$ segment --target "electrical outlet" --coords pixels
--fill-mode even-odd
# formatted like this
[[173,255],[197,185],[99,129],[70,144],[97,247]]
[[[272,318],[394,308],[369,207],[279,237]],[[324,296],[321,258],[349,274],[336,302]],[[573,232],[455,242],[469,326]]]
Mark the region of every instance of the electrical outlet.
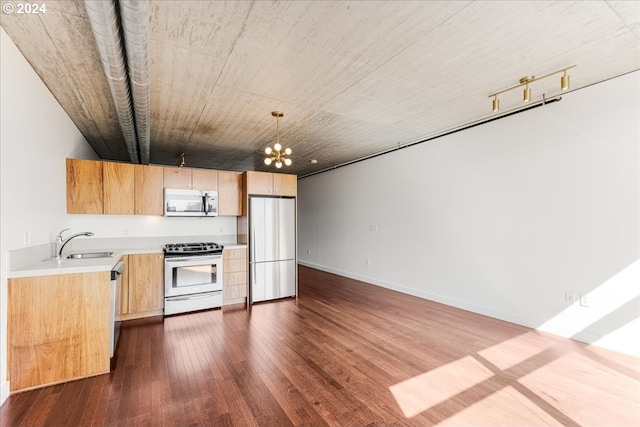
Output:
[[589,307],[589,299],[588,294],[580,294],[580,301],[579,299],[580,306],[585,307]]
[[307,249],[306,252],[308,254],[312,253],[311,252],[311,249]]
[[378,226],[376,225],[370,225],[370,231],[373,232],[377,232],[378,230]]
[[24,233],[24,246],[28,246],[31,245],[32,240],[31,237],[31,232],[28,232],[28,231]]
[[367,257],[367,259],[365,259],[365,263],[366,265],[370,265],[370,261]]
[[565,302],[571,304],[575,303],[575,293],[571,291],[565,291]]
[[128,228],[123,228],[123,236],[127,236],[128,234],[129,233]]

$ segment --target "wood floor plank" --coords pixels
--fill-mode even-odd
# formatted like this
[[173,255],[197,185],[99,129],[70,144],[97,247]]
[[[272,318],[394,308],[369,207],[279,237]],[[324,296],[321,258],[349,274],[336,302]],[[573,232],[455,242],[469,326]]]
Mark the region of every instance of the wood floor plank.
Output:
[[348,426],[507,425],[597,425],[640,425],[640,361],[636,358],[602,349],[305,267],[299,267],[299,298],[235,307],[123,322],[113,371],[108,374],[15,394],[0,408],[0,427],[65,425],[76,426]]

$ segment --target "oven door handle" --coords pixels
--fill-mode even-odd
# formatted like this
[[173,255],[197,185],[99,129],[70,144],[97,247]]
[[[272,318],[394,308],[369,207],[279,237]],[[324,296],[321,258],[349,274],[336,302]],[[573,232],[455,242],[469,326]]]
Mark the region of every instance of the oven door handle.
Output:
[[191,264],[196,263],[201,265],[202,261],[221,260],[223,256],[196,256],[187,259],[183,258],[165,258],[165,262],[170,263],[180,263]]

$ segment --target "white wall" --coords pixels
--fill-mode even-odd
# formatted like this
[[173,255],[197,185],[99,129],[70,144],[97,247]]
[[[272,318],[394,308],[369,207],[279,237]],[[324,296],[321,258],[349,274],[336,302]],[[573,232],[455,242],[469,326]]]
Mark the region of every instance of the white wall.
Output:
[[73,232],[89,230],[95,232],[95,238],[175,236],[222,235],[226,237],[236,234],[236,217],[200,218],[172,218],[141,216],[66,215],[66,178],[65,161],[66,157],[92,159],[98,159],[96,154],[44,84],[13,43],[4,30],[0,28],[0,44],[1,48],[0,67],[1,86],[0,97],[0,157],[1,161],[0,192],[1,198],[0,209],[0,251],[2,259],[0,273],[0,403],[6,399],[9,389],[7,378],[7,275],[10,251],[24,248],[39,256],[62,228],[71,228]]
[[[299,251],[301,263],[436,301],[562,335],[639,355],[640,269],[637,264],[640,236],[640,197],[639,160],[640,132],[640,73],[634,73],[564,95],[564,100],[389,154],[299,180]],[[590,295],[590,308],[565,303],[565,290]],[[615,330],[616,340],[607,339]]]
[[31,245],[48,243],[51,231],[66,221],[65,182],[65,157],[97,158],[95,153],[61,107],[18,50],[4,30],[0,29],[1,54],[0,59],[0,140],[1,144],[0,153],[1,168],[0,185],[1,202],[0,207],[1,245],[0,316],[0,382],[2,386],[1,403],[6,399],[8,388],[6,381],[6,359],[7,267],[9,250],[25,246],[24,233],[31,232]]

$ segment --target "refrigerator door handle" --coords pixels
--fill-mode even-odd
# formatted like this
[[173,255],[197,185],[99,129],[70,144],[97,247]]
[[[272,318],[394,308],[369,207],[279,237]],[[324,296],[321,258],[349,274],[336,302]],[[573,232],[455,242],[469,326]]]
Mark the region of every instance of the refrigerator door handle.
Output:
[[250,262],[256,262],[256,250],[255,245],[256,227],[254,226],[252,231],[251,238],[251,246],[252,252]]

